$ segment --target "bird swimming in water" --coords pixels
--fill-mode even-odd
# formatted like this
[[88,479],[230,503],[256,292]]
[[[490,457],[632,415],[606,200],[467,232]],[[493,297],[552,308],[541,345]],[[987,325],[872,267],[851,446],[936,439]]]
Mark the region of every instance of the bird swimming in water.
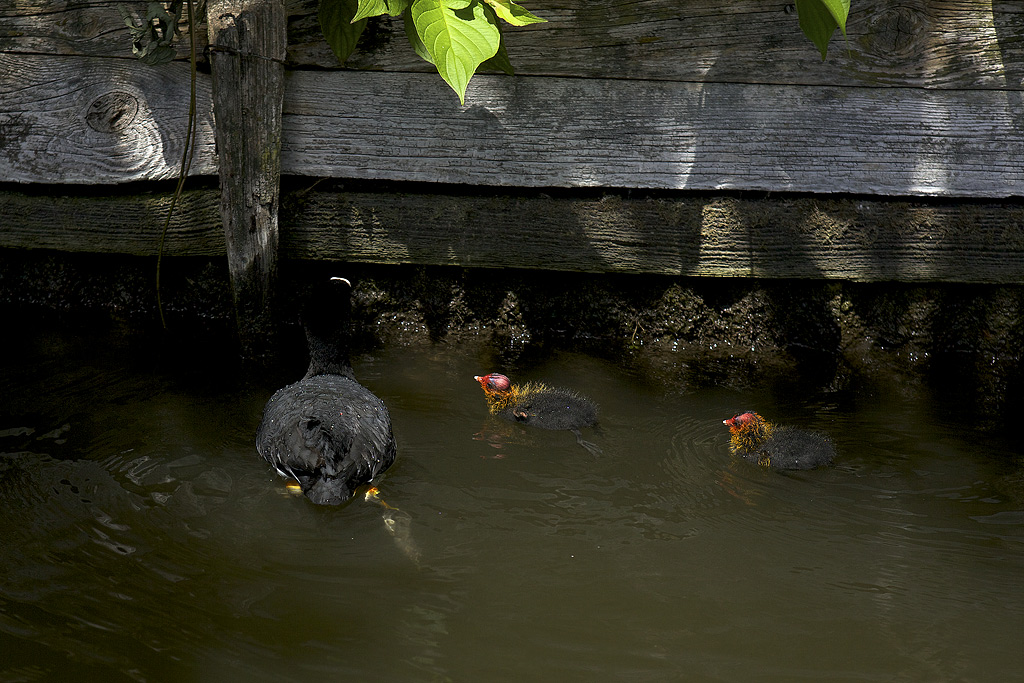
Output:
[[730,444],[733,453],[767,468],[805,470],[830,465],[837,453],[830,439],[823,434],[787,427],[778,427],[768,422],[756,412],[746,411],[723,421],[729,427],[731,435]]
[[351,283],[343,278],[334,277],[316,285],[300,316],[306,334],[310,357],[308,369],[303,379],[277,391],[266,404],[256,440],[257,451],[279,474],[295,479],[304,494],[315,504],[337,505],[348,501],[359,486],[372,480],[392,465],[396,456],[396,445],[387,408],[379,398],[356,381],[348,357],[350,333]]
[[574,433],[579,443],[592,452],[601,451],[595,445],[583,440],[579,429],[595,426],[597,422],[597,407],[591,400],[567,389],[550,387],[540,382],[531,382],[521,385],[514,385],[507,376],[495,372],[482,376],[473,376],[483,389],[490,413],[506,420],[550,430],[566,430]]

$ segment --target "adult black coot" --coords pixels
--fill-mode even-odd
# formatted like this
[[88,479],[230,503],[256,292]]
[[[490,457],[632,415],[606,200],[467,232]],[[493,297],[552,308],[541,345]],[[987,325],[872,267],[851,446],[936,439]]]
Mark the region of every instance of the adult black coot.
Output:
[[357,487],[374,479],[395,461],[396,447],[388,411],[381,400],[355,380],[348,358],[351,284],[345,279],[336,277],[318,284],[300,315],[308,342],[310,363],[303,379],[277,391],[267,403],[257,434],[257,451],[281,475],[296,479],[303,493],[314,503],[336,505],[349,501]]
[[595,446],[583,440],[580,432],[581,428],[594,426],[597,422],[597,406],[589,399],[567,389],[551,387],[539,382],[531,382],[521,385],[513,385],[508,377],[502,374],[492,373],[482,376],[473,376],[483,389],[490,413],[510,421],[551,430],[567,430],[574,433],[579,443],[592,452],[600,452]]
[[756,412],[746,411],[723,421],[731,431],[731,449],[733,453],[762,466],[777,469],[805,470],[830,465],[836,454],[833,444],[826,435],[789,427],[779,427],[768,422]]

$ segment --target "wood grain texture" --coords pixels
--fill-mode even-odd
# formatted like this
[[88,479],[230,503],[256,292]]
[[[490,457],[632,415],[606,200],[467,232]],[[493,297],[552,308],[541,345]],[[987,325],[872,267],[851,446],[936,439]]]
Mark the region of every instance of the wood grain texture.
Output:
[[[282,197],[281,242],[282,258],[393,264],[416,264],[695,276],[834,279],[857,281],[884,281],[1024,284],[1024,208],[1016,203],[797,198],[684,197],[629,199],[619,195],[572,199],[530,195],[481,196],[456,194],[289,191]],[[30,194],[0,191],[0,247],[155,255],[169,194],[88,197]],[[226,253],[216,190],[188,191],[167,235],[166,254],[212,256]]]
[[[552,0],[525,5],[549,23],[504,31],[510,57],[519,74],[600,78],[613,77],[708,82],[1019,89],[1024,75],[1024,6],[1017,0],[909,0],[895,5],[887,0],[856,0],[848,22],[848,41],[835,37],[825,63],[799,30],[792,2],[756,0],[710,0],[703,2],[672,0]],[[0,3],[0,52],[28,54],[131,57],[130,41],[115,4],[104,0],[19,0],[15,3]],[[432,72],[432,68],[414,55],[406,40],[401,19],[376,20],[347,66],[371,70]],[[290,65],[334,68],[339,66],[322,36],[317,19],[317,0],[290,0],[286,3]],[[144,2],[128,0],[125,5],[140,14]],[[199,25],[200,53],[204,51],[207,30]],[[177,45],[179,58],[186,58],[185,40]]]
[[209,0],[207,8],[221,199],[221,215],[224,226],[229,270],[243,357],[250,359],[266,355],[273,328],[273,296],[276,286],[279,235],[278,212],[281,167],[282,105],[284,94],[284,60],[286,48],[285,14],[281,0]]
[[994,204],[931,204],[853,200],[701,198],[628,200],[616,195],[590,200],[511,197],[468,197],[398,194],[383,200],[373,195],[318,193],[289,213],[292,217],[281,247],[292,258],[334,259],[384,263],[408,263],[699,276],[842,279],[856,281],[934,281],[1024,283],[1024,207]]
[[[441,80],[431,75],[341,71],[333,72],[291,72],[286,79],[281,166],[283,174],[524,187],[623,187],[700,190],[746,190],[910,196],[1008,197],[1024,195],[1024,108],[1015,92],[710,84],[615,80],[479,76],[470,83],[468,104],[461,108]],[[114,183],[175,177],[186,127],[187,71],[178,63],[153,69],[133,62],[77,58],[0,56],[0,94],[7,106],[0,114],[0,181],[52,183]],[[216,173],[207,76],[200,83],[200,123],[193,175]]]
[[[1024,73],[1024,7],[1016,0],[911,0],[895,5],[887,0],[856,0],[848,20],[846,42],[837,32],[825,62],[800,30],[794,3],[757,0],[597,0],[556,0],[525,5],[549,23],[503,31],[512,64],[519,76],[555,76],[699,82],[953,88],[1020,88]],[[400,19],[381,19],[346,63],[351,68],[384,71],[432,71],[409,49]],[[314,2],[297,0],[292,3],[288,58],[296,66],[338,67],[337,62],[316,26]]]
[[[54,191],[26,193],[0,190],[0,247],[21,249],[44,249],[75,252],[118,253],[139,256],[157,256],[163,224],[171,203],[171,193],[102,194],[99,190],[91,196]],[[163,253],[168,256],[224,256],[225,240],[219,212],[220,191],[215,190],[186,190],[176,208],[167,232]]]
[[[510,57],[518,75],[534,75],[742,83],[1019,89],[1024,72],[1024,8],[1014,0],[912,0],[894,5],[886,0],[856,0],[847,24],[847,42],[837,33],[831,43],[828,59],[823,63],[816,48],[801,33],[793,3],[758,0],[710,0],[706,2],[681,2],[677,0],[558,0],[527,6],[549,22],[503,32]],[[405,42],[401,20],[383,20],[347,64],[353,68],[428,72],[430,67],[417,60]],[[290,57],[294,64],[338,65],[318,34],[306,3],[295,3],[290,38]]]
[[[152,68],[132,60],[43,56],[0,56],[0,181],[47,183],[113,183],[172,178],[177,175],[187,128],[189,92],[189,70],[186,64],[174,63]],[[198,134],[192,173],[197,175],[216,173],[209,79],[201,78],[198,84]]]
[[[130,35],[118,9],[119,5],[127,9],[137,25],[141,25],[146,12],[147,0],[16,0],[0,4],[0,52],[29,55],[55,55],[109,57],[134,59]],[[184,17],[181,25],[182,35],[172,43],[178,59],[188,59],[189,50],[187,34],[188,24]],[[206,45],[206,26],[201,21],[196,34],[198,55],[203,59]]]
[[529,187],[631,187],[698,190],[749,190],[927,196],[1000,197],[1024,195],[1024,112],[1012,94],[998,91],[976,92],[684,83],[587,79],[476,77],[470,84],[465,108],[446,96],[445,85],[429,75],[344,72],[291,72],[285,104],[283,164],[286,174]]

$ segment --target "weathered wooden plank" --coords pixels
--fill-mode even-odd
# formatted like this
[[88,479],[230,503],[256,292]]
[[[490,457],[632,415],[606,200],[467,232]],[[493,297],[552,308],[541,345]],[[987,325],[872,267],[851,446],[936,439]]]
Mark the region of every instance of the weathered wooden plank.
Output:
[[[756,0],[710,0],[701,3],[670,0],[554,0],[526,5],[549,23],[504,32],[509,52],[518,74],[747,83],[845,85],[892,85],[961,88],[1019,88],[1024,74],[1024,6],[1014,0],[910,0],[895,6],[887,0],[857,0],[848,23],[849,42],[835,38],[828,61],[822,63],[815,48],[801,35],[791,3]],[[0,5],[0,52],[131,57],[129,38],[115,5],[105,0],[73,2],[23,0]],[[429,72],[432,68],[417,58],[407,44],[401,20],[379,20],[349,62],[349,66],[371,70]],[[337,62],[322,37],[316,16],[317,0],[288,1],[289,63],[298,66],[338,67]],[[127,7],[141,12],[144,2],[125,2]],[[205,46],[206,30],[200,25],[200,53]],[[184,41],[179,41],[179,58],[185,58]]]
[[286,39],[284,6],[280,0],[209,0],[207,9],[221,197],[221,214],[224,225],[230,276],[243,357],[254,360],[267,354],[273,326],[273,295],[276,283],[278,241],[278,207],[280,190],[282,117]]
[[[452,194],[292,191],[282,196],[281,245],[283,257],[385,264],[420,264],[699,276],[841,279],[855,281],[944,282],[1024,284],[1024,207],[1016,203],[799,198],[677,197],[630,199],[615,195],[590,198],[553,198],[542,195],[462,196]],[[155,255],[169,195],[85,197],[30,194],[0,191],[0,247]],[[169,230],[165,250],[171,256],[224,254],[224,241],[219,222],[217,191],[212,190],[189,191]]]
[[[440,80],[430,75],[341,71],[333,72],[292,72],[286,83],[281,171],[298,175],[532,187],[625,187],[702,190],[748,190],[926,196],[1004,197],[1024,194],[1024,116],[1016,93],[789,86],[481,76],[470,83],[468,106],[460,107]],[[0,117],[0,182],[108,183],[175,176],[185,129],[188,78],[182,64],[153,68],[121,60],[0,56],[0,94],[6,105]],[[193,174],[216,173],[207,77],[202,77],[199,132]]]
[[[153,68],[131,60],[42,56],[17,56],[0,54],[0,181],[47,183],[111,183],[172,178],[177,175],[187,128],[189,93],[189,66],[177,62]],[[198,135],[192,171],[195,175],[216,173],[209,77],[200,78],[198,84]]]
[[[0,53],[35,55],[59,55],[133,58],[131,38],[118,10],[117,3],[104,0],[18,0],[0,4]],[[140,24],[146,9],[144,2],[124,2]],[[179,57],[185,57],[186,51],[183,42],[177,46]]]
[[401,194],[374,200],[373,195],[317,193],[293,212],[282,247],[287,257],[352,260],[379,263],[413,263],[698,276],[828,278],[862,281],[886,280],[1024,283],[1024,206],[994,204],[930,204],[811,198],[747,200],[729,197],[628,200],[614,195],[598,199],[541,199],[526,197],[463,197]]
[[[104,194],[99,190],[89,196],[78,194],[63,194],[51,185],[43,192],[0,191],[0,246],[19,249],[43,249],[76,252],[117,253],[139,256],[154,256],[158,253],[163,225],[171,204],[171,193],[138,192],[131,194]],[[185,190],[172,216],[164,244],[164,254],[168,256],[224,256],[225,240],[219,210],[220,193],[216,190]]]
[[288,174],[530,187],[632,187],[699,190],[745,190],[935,196],[1003,197],[1024,194],[1024,117],[1012,93],[753,85],[583,79],[477,77],[471,82],[465,108],[444,95],[445,85],[428,75],[345,72],[291,72],[285,106],[283,167]]
[[[507,49],[518,74],[774,84],[885,85],[963,88],[1019,88],[1024,71],[1024,11],[1018,2],[981,0],[912,0],[895,6],[886,0],[857,0],[848,21],[848,42],[836,36],[826,62],[800,31],[792,3],[766,3],[761,0],[711,0],[707,2],[679,2],[675,0],[612,0],[604,2],[558,0],[530,7],[550,22],[505,32]],[[349,61],[351,67],[381,70],[426,70],[407,47],[401,20],[385,22]],[[294,16],[289,57],[297,64],[337,65],[318,33],[312,15],[306,21]]]

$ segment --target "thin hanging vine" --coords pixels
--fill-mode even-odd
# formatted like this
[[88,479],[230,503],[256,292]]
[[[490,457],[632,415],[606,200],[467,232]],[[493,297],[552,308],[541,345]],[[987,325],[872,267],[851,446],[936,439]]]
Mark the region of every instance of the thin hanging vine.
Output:
[[169,3],[149,2],[143,24],[137,25],[126,7],[120,4],[119,10],[132,36],[133,51],[145,64],[156,65],[171,62],[176,54],[171,44],[180,33],[179,27],[183,5],[187,16],[190,52],[190,93],[185,140],[176,187],[162,227],[158,249],[155,280],[157,307],[162,327],[167,328],[161,293],[161,272],[165,241],[171,219],[182,192],[193,159],[197,126],[196,119],[197,61],[195,19],[202,11],[205,3],[200,1],[198,7],[193,7],[193,0],[177,0]]

